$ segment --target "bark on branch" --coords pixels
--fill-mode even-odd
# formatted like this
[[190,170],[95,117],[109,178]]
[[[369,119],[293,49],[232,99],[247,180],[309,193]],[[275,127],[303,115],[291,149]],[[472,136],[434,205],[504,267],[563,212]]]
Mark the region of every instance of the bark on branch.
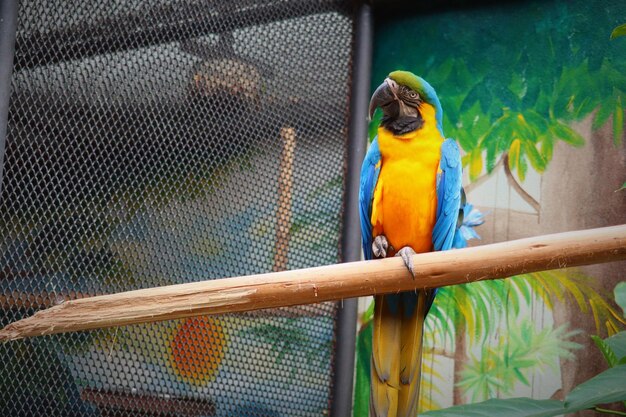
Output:
[[411,277],[402,260],[395,257],[381,260],[347,263],[313,268],[183,284],[146,289],[69,301],[39,312],[30,317],[10,324],[0,331],[0,342],[34,336],[166,320],[208,314],[228,313],[313,303],[369,295],[413,290],[417,288],[430,288],[507,277],[522,273],[620,260],[626,259],[626,225],[610,227],[542,236],[458,250],[420,254],[414,256],[415,277]]

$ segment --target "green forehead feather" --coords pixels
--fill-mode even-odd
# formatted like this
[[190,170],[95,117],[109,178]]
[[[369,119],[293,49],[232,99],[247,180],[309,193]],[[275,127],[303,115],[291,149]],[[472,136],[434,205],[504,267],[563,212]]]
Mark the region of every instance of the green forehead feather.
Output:
[[408,71],[399,71],[394,71],[389,74],[389,78],[397,83],[408,87],[420,94],[421,97],[427,102],[434,105],[439,109],[440,105],[435,90],[430,84],[420,77]]
[[408,87],[417,92],[421,92],[422,88],[422,78],[418,77],[412,73],[407,71],[399,71],[394,71],[389,74],[389,78],[401,85],[404,85]]

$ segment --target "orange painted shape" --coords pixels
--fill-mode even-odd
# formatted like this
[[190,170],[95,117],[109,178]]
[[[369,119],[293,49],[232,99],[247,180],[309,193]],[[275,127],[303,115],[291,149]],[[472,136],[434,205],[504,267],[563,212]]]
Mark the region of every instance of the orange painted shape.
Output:
[[374,195],[371,220],[373,228],[373,237],[383,233],[396,251],[405,246],[411,246],[417,253],[432,251],[432,232],[435,222],[437,205],[436,178],[439,167],[441,145],[444,139],[436,126],[434,109],[429,105],[423,103],[420,109],[425,123],[420,130],[397,136],[381,126],[378,130],[378,142],[381,154],[382,165]]
[[215,379],[225,353],[227,341],[222,322],[219,318],[202,316],[184,319],[180,322],[171,342],[171,360],[173,368],[182,380],[197,385],[202,385]]

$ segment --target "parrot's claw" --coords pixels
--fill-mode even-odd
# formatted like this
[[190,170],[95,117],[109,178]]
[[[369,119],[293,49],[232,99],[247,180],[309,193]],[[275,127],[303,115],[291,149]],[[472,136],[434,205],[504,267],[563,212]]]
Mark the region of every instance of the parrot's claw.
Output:
[[379,235],[374,238],[372,245],[372,249],[374,258],[386,258],[389,246],[387,238],[383,235]]
[[415,277],[413,262],[413,257],[416,253],[411,247],[407,246],[405,246],[398,251],[395,256],[400,256],[403,260],[406,266],[411,274],[414,279]]

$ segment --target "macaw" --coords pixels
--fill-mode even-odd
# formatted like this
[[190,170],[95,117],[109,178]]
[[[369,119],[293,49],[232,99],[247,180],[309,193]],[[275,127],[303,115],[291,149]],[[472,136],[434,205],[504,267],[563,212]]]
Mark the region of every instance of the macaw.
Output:
[[[416,253],[447,250],[455,246],[463,246],[465,239],[460,231],[465,196],[462,187],[462,168],[459,148],[453,139],[445,139],[442,123],[442,108],[434,88],[422,78],[406,71],[393,71],[375,91],[370,101],[369,115],[372,119],[375,110],[380,107],[384,113],[376,137],[369,147],[361,169],[359,201],[363,251],[366,260],[400,255],[413,276],[412,255]],[[426,315],[433,302],[436,290],[417,290],[413,292],[375,296],[371,368],[370,416],[403,417],[417,415],[421,367],[423,326]]]

